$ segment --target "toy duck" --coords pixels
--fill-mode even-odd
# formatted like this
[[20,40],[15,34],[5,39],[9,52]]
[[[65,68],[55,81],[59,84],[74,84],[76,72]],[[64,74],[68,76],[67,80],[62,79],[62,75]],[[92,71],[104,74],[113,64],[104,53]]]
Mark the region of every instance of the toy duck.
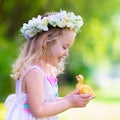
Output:
[[84,79],[83,75],[78,75],[76,76],[75,76],[78,82],[76,86],[77,89],[80,89],[80,94],[89,94],[93,96],[94,98],[96,96],[94,92],[91,87],[85,84],[84,83]]

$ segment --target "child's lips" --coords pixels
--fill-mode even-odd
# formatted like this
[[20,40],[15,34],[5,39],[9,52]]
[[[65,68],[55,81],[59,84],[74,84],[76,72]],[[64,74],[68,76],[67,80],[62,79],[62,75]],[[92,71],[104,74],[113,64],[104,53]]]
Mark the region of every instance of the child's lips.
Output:
[[59,63],[62,59],[60,58],[58,59]]
[[63,61],[65,58],[64,57],[60,57],[58,58],[59,62]]

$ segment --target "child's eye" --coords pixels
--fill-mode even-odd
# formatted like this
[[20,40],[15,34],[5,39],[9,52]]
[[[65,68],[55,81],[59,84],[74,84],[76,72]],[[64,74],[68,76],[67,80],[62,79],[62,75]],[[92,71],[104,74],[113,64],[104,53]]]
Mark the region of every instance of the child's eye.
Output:
[[63,49],[67,49],[68,48],[63,46]]

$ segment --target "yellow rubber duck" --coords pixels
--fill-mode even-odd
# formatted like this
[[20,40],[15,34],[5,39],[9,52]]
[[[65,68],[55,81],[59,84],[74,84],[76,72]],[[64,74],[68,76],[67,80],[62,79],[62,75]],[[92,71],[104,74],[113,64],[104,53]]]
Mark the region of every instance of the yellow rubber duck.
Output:
[[91,87],[85,84],[84,83],[84,79],[83,75],[80,74],[80,75],[75,76],[78,82],[76,86],[77,89],[80,89],[80,94],[89,94],[93,96],[94,98],[96,96],[94,92]]

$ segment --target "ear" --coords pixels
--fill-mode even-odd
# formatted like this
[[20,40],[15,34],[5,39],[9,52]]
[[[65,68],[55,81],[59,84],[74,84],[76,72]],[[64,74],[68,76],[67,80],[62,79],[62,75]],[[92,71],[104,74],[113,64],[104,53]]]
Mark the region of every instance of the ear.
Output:
[[48,43],[51,43],[49,42],[51,41],[46,39],[43,43],[42,48],[44,48],[45,49]]

